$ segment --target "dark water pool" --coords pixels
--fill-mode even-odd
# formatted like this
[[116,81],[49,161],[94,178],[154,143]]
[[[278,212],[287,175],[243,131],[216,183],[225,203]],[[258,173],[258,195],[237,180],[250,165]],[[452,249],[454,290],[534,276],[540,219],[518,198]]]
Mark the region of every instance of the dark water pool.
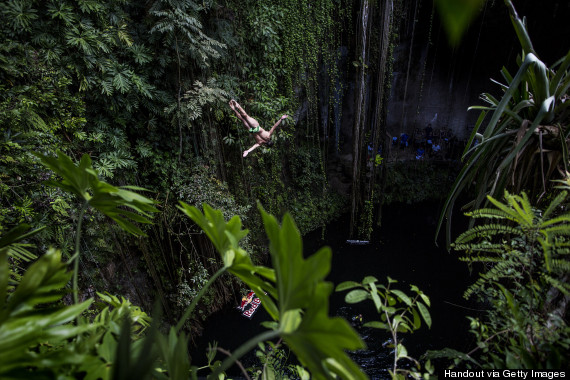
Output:
[[[371,275],[386,283],[386,275],[399,281],[396,287],[408,293],[410,284],[414,284],[430,297],[432,322],[431,330],[424,326],[413,334],[399,334],[411,356],[418,358],[426,351],[450,347],[465,351],[473,348],[466,315],[474,314],[466,309],[471,306],[461,296],[467,286],[476,280],[476,275],[470,274],[465,264],[458,261],[456,254],[447,252],[442,243],[438,248],[434,242],[434,233],[440,205],[429,203],[410,205],[395,205],[385,208],[382,227],[376,230],[369,245],[352,245],[348,243],[348,218],[344,217],[328,225],[324,231],[318,230],[304,237],[304,252],[307,257],[323,245],[331,246],[333,253],[332,269],[327,279],[335,284],[348,280],[361,281],[364,276]],[[193,358],[193,365],[203,364],[205,348],[208,341],[217,341],[219,346],[231,351],[238,347],[249,338],[265,330],[259,324],[269,317],[262,309],[250,320],[243,317],[235,309],[233,304],[215,314],[207,321],[203,335],[198,339]],[[367,349],[351,354],[353,358],[372,379],[389,379],[388,371],[393,361],[392,350],[389,346],[389,334],[381,330],[357,327],[359,333],[367,344]],[[352,305],[344,303],[345,292],[333,293],[330,302],[330,315],[342,316],[349,320],[355,315],[362,314],[364,320],[380,320],[371,302]],[[252,365],[256,360],[251,356],[244,359],[244,364]]]

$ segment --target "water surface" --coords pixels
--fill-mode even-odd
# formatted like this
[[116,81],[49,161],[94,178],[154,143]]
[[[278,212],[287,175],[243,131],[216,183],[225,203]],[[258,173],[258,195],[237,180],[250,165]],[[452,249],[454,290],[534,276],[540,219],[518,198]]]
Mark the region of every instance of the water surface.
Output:
[[[324,231],[318,229],[303,238],[305,256],[312,254],[324,245],[331,246],[333,255],[331,272],[327,279],[335,284],[348,280],[359,281],[370,274],[385,284],[387,275],[399,282],[393,286],[409,294],[410,284],[414,284],[430,297],[432,322],[431,330],[424,326],[413,334],[400,334],[399,336],[411,356],[419,358],[425,351],[450,347],[468,352],[474,344],[468,332],[468,323],[466,316],[474,313],[467,310],[471,305],[461,297],[468,284],[476,281],[476,276],[469,273],[467,265],[457,260],[457,254],[447,252],[443,246],[437,247],[434,242],[435,227],[439,211],[439,205],[431,203],[411,205],[399,204],[384,208],[383,226],[375,231],[369,245],[353,245],[348,243],[348,216],[343,217],[327,226]],[[193,357],[194,365],[203,364],[203,353],[208,341],[216,340],[220,347],[232,351],[248,339],[264,330],[259,324],[269,318],[265,310],[259,310],[251,320],[240,315],[233,304],[215,314],[208,320]],[[350,354],[372,379],[389,379],[388,369],[393,365],[393,350],[390,346],[390,335],[386,331],[354,326],[367,344],[367,349]],[[333,293],[330,302],[330,315],[342,316],[349,320],[355,315],[362,314],[364,322],[380,319],[371,301],[349,306],[344,301],[345,292]],[[246,366],[255,365],[256,359],[252,354],[242,360]],[[230,373],[236,378],[240,374],[232,369]]]

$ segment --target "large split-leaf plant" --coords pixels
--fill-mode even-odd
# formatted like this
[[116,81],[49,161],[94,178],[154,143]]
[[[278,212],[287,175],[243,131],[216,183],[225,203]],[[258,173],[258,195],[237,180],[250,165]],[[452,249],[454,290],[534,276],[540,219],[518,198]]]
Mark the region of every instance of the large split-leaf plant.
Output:
[[255,291],[273,321],[265,324],[270,329],[252,338],[227,358],[211,377],[215,378],[243,354],[256,347],[258,343],[278,338],[282,338],[315,379],[339,378],[348,379],[363,379],[367,377],[350,358],[345,351],[363,348],[364,344],[357,334],[344,319],[328,317],[328,298],[333,289],[332,284],[324,280],[330,270],[331,258],[330,248],[325,247],[306,259],[303,257],[300,233],[289,213],[284,216],[281,226],[273,216],[267,213],[260,207],[264,224],[270,243],[269,249],[273,268],[253,265],[246,251],[239,247],[238,242],[247,234],[247,230],[241,230],[241,220],[235,215],[228,223],[224,220],[221,212],[204,205],[204,214],[194,207],[181,202],[181,209],[203,229],[222,257],[224,266],[219,273],[227,271],[237,276]]
[[447,218],[447,243],[449,247],[450,237],[451,215],[456,201],[460,194],[473,185],[475,189],[475,198],[468,205],[472,210],[488,203],[486,196],[500,197],[506,189],[517,194],[524,189],[530,196],[538,198],[548,190],[549,180],[560,178],[567,168],[568,158],[568,139],[570,131],[570,117],[567,98],[570,85],[570,52],[550,68],[540,60],[527,32],[525,19],[520,19],[510,0],[505,0],[514,28],[522,47],[522,56],[518,58],[519,68],[514,78],[505,67],[501,71],[504,82],[501,86],[504,95],[499,99],[488,93],[482,94],[481,98],[487,105],[470,107],[481,112],[463,154],[464,165],[446,201],[438,223],[437,236],[443,223]]
[[116,187],[100,180],[97,172],[93,169],[91,159],[86,153],[77,165],[67,156],[61,152],[57,152],[57,157],[43,155],[36,152],[36,155],[46,167],[52,170],[61,179],[48,181],[48,185],[56,187],[75,195],[82,203],[78,219],[74,254],[70,261],[74,261],[73,286],[74,303],[78,303],[78,280],[80,245],[81,229],[85,211],[91,207],[101,212],[116,222],[126,231],[135,235],[146,235],[135,223],[150,223],[149,218],[153,212],[159,212],[154,206],[155,201],[130,190],[145,190],[138,187],[130,186]]

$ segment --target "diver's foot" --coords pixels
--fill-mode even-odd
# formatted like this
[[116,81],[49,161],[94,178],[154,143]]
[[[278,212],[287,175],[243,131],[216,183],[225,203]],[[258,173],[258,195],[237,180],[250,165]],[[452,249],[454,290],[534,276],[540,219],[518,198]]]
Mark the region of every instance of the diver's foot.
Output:
[[235,107],[240,114],[244,117],[248,116],[247,115],[247,114],[243,108],[234,100],[234,103]]

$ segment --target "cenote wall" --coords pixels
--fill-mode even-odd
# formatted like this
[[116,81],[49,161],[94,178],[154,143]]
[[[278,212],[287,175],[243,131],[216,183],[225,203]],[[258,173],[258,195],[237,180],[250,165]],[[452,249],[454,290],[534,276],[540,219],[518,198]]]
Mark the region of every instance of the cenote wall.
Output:
[[[502,89],[491,78],[505,83],[499,71],[504,65],[513,76],[517,68],[516,59],[522,52],[504,2],[496,0],[486,1],[477,19],[472,23],[458,46],[450,46],[432,1],[406,1],[404,20],[410,20],[400,28],[400,40],[394,51],[394,67],[387,119],[387,130],[389,134],[398,136],[404,132],[411,135],[416,127],[424,128],[437,115],[433,128],[448,127],[460,140],[468,137],[479,115],[479,111],[467,111],[469,106],[484,104],[479,98],[480,93],[488,92],[499,97]],[[570,11],[570,3],[566,1],[514,1],[512,1],[520,17],[526,16],[530,36],[539,57],[549,66],[567,53],[570,30],[566,25]]]
[[[399,26],[397,30],[393,53],[393,67],[385,122],[387,134],[391,137],[406,133],[411,136],[416,128],[425,128],[430,121],[434,130],[448,127],[459,140],[465,140],[469,135],[479,115],[479,111],[468,111],[468,106],[485,104],[479,99],[481,93],[488,92],[497,97],[501,95],[501,87],[490,79],[504,83],[500,70],[504,65],[513,76],[518,68],[516,61],[521,49],[504,2],[497,0],[486,0],[479,14],[469,27],[458,45],[454,47],[450,45],[432,0],[405,0],[400,2]],[[570,39],[570,29],[566,25],[570,12],[570,2],[563,0],[512,0],[520,17],[526,17],[529,33],[539,57],[549,66],[567,53]],[[343,114],[341,132],[341,153],[350,154],[353,123],[356,74],[349,72],[343,102]],[[350,63],[357,59],[358,53],[354,51],[358,42],[353,39],[348,54],[346,73],[351,71]],[[370,24],[381,22],[375,13],[371,12]],[[375,91],[369,80],[368,96]],[[359,20],[359,15],[355,15],[355,20]],[[359,38],[354,32],[354,39]]]

